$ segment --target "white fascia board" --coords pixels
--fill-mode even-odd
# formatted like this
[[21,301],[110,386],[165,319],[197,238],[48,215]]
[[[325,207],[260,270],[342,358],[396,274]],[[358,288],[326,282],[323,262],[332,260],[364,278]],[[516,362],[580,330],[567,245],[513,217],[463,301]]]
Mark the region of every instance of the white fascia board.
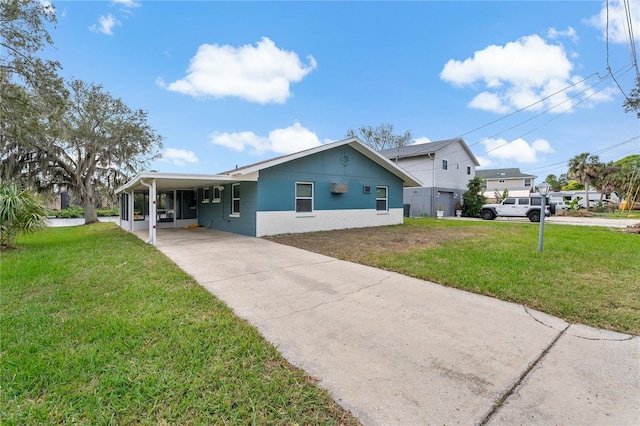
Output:
[[250,180],[257,180],[257,177],[247,176],[240,179],[227,175],[186,174],[179,173],[141,172],[125,184],[116,190],[116,194],[132,189],[143,187],[141,180],[149,181],[155,179],[159,187],[166,186],[161,184],[172,185],[176,187],[185,187],[189,186],[194,187],[200,186],[208,183],[212,185],[216,185],[226,183],[231,183]]
[[379,165],[388,170],[403,180],[403,187],[419,187],[423,186],[422,182],[384,156],[380,154],[367,145],[358,140],[356,143],[349,143],[352,147]]

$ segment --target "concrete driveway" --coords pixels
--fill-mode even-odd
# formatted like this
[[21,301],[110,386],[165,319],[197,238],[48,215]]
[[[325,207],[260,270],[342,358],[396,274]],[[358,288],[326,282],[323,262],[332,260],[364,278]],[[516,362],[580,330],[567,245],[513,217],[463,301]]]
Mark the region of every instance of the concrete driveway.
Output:
[[292,363],[318,379],[340,404],[366,425],[480,424],[640,424],[640,338],[567,323],[557,318],[513,304],[393,273],[332,258],[260,239],[201,229],[158,230],[158,249],[234,310],[236,314],[252,323]]

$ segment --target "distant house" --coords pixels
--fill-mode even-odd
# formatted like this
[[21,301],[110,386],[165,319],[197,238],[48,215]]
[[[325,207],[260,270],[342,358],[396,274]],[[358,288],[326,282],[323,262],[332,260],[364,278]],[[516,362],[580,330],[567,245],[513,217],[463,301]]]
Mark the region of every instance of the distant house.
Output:
[[128,231],[149,230],[149,242],[155,244],[157,228],[172,228],[197,225],[218,230],[258,237],[268,235],[396,224],[403,223],[403,208],[402,191],[404,186],[420,186],[421,182],[356,138],[350,138],[213,175],[176,174],[151,172],[140,173],[116,191],[121,196],[121,209],[120,226]]
[[478,161],[462,138],[450,139],[383,150],[379,152],[423,183],[421,187],[409,188],[404,189],[404,204],[409,206],[409,216],[416,216],[426,215],[435,216],[438,209],[443,208],[447,217],[455,214],[455,206],[461,202],[462,195],[467,189],[467,184],[476,174],[476,169],[479,165]]
[[505,168],[503,169],[494,169],[476,170],[476,176],[483,177],[486,181],[486,188],[484,195],[489,199],[495,199],[495,192],[503,193],[506,188],[509,192],[509,196],[517,197],[528,196],[531,191],[535,191],[535,183],[536,175],[522,173],[519,168]]

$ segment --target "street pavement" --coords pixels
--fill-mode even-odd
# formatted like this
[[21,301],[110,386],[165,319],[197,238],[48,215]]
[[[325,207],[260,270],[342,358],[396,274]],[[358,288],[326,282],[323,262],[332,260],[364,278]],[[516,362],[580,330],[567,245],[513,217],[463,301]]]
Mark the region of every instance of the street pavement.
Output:
[[[256,328],[292,363],[319,380],[319,385],[329,390],[335,400],[366,425],[485,424],[529,424],[640,425],[640,338],[570,323],[526,307],[382,270],[336,259],[261,239],[198,228],[158,230],[158,249]],[[139,232],[140,238],[147,239],[147,232]]]

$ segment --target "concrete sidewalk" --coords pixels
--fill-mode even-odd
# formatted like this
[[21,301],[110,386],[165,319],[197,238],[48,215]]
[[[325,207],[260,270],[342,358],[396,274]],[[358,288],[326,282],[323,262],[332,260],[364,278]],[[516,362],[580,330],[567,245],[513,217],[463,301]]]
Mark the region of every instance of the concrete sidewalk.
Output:
[[557,318],[513,304],[389,272],[335,259],[260,239],[201,229],[158,230],[158,248],[240,316],[250,321],[292,363],[318,379],[340,404],[367,425],[480,424],[640,424],[640,338],[567,323]]

